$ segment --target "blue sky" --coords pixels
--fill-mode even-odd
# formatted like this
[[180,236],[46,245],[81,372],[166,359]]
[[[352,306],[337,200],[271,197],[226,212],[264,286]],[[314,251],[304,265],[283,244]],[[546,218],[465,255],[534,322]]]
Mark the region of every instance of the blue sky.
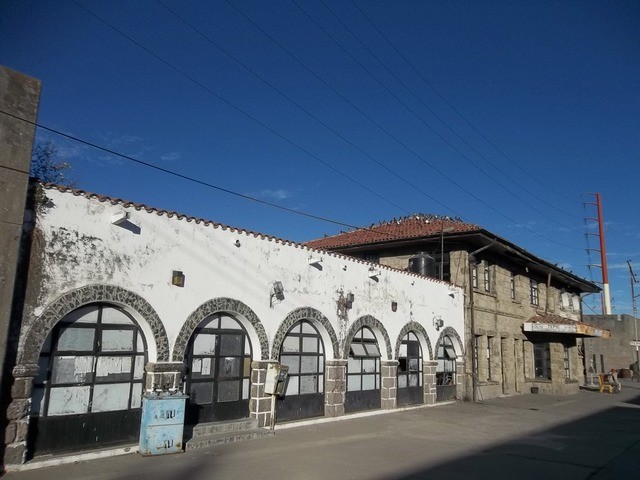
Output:
[[[197,180],[299,211],[359,226],[419,212],[462,217],[588,279],[600,280],[598,253],[587,256],[584,218],[596,216],[589,191],[602,193],[614,314],[632,312],[627,259],[640,277],[640,168],[640,4],[636,2],[455,2],[332,0],[182,2],[173,0],[124,2],[1,0],[0,5],[0,63],[43,81],[38,123]],[[37,138],[54,140],[64,160],[70,161],[78,188],[136,201],[302,242],[346,228],[271,208],[153,170],[39,129]],[[589,303],[598,312],[600,299],[593,295]]]

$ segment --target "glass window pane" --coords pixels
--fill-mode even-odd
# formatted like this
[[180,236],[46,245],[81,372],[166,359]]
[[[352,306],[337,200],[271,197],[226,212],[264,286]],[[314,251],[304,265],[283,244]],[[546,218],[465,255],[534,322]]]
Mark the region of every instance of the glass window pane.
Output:
[[144,372],[145,360],[144,356],[136,356],[135,358],[134,373],[134,379],[138,380],[143,378]]
[[406,357],[407,355],[407,347],[406,343],[402,343],[400,346],[399,353],[399,357]]
[[300,333],[301,329],[301,324],[302,323],[298,322],[287,332],[290,333]]
[[129,406],[129,399],[131,387],[131,383],[120,383],[118,384],[96,384],[94,387],[93,398],[91,410],[93,412],[115,411],[120,410],[127,410]]
[[419,343],[415,342],[412,342],[408,344],[408,356],[414,356],[418,357],[421,356],[420,347]]
[[324,372],[324,356],[320,356],[319,358],[319,362],[318,367],[319,372]]
[[314,373],[318,371],[318,356],[301,356],[301,373]]
[[449,359],[456,359],[457,357],[457,356],[454,349],[452,347],[448,346],[446,348],[445,346],[445,351]]
[[416,372],[420,370],[419,359],[415,358],[411,358],[410,360],[409,358],[409,371],[414,372]]
[[351,344],[351,349],[353,353],[353,356],[367,356],[367,354],[364,346],[360,343],[355,342]]
[[308,353],[313,353],[318,352],[318,338],[314,337],[303,337],[303,352]]
[[361,389],[361,376],[359,375],[349,375],[348,377],[347,388],[348,391],[360,391]]
[[361,369],[361,360],[359,359],[349,358],[348,361],[347,369],[349,373],[359,373]]
[[215,373],[215,359],[209,358],[196,358],[192,360],[191,371],[191,377],[194,379],[209,377],[213,377]]
[[373,333],[370,329],[366,328],[362,328],[364,329],[361,329],[363,339],[375,339],[375,337]]
[[71,312],[64,317],[61,321],[67,323],[75,322],[82,323],[97,323],[98,318],[99,306],[93,305],[79,308]]
[[101,350],[105,352],[110,352],[133,351],[134,331],[132,330],[102,330],[102,339]]
[[46,382],[47,380],[49,363],[50,357],[44,357],[40,356],[38,360],[38,375],[33,382],[36,384],[41,384]]
[[242,394],[242,399],[245,400],[249,398],[250,388],[250,380],[245,378],[244,380],[243,378],[242,389],[243,387]]
[[220,315],[216,314],[210,316],[206,318],[199,324],[199,328],[206,328],[217,329],[219,326],[219,316]]
[[419,376],[416,374],[410,374],[409,377],[409,386],[411,387],[415,387],[419,386]]
[[193,345],[193,355],[214,355],[216,346],[216,335],[212,334],[198,333],[195,338]]
[[380,357],[380,352],[378,348],[377,344],[373,344],[369,343],[371,344],[366,344],[366,348],[368,353],[368,356],[379,357]]
[[58,340],[57,351],[93,351],[94,347],[94,342],[95,330],[92,328],[79,328],[67,327],[62,330]]
[[59,357],[54,357],[52,379],[52,383],[56,384],[65,383],[81,383],[91,381],[91,378],[94,366],[94,356],[61,356]]
[[286,394],[287,395],[298,395],[299,393],[298,387],[299,385],[299,377],[295,376],[289,376],[287,381]]
[[132,358],[127,356],[102,356],[97,358],[96,367],[96,382],[113,381],[125,381],[131,379],[131,374]]
[[133,383],[132,387],[131,406],[132,409],[141,407],[142,391],[142,384]]
[[301,322],[302,332],[302,333],[313,334],[317,334],[317,332],[314,327],[310,323],[305,321],[306,322]]
[[39,415],[42,411],[44,404],[45,387],[39,388],[34,388],[32,393],[31,402],[31,408],[30,413],[33,415]]
[[362,390],[375,390],[376,388],[376,375],[363,375],[362,378]]
[[213,383],[209,382],[197,382],[191,383],[190,390],[190,402],[201,405],[213,403]]
[[226,357],[220,358],[219,371],[219,378],[225,379],[241,377],[241,373],[242,359],[237,357]]
[[90,386],[79,386],[77,387],[58,387],[51,388],[49,396],[48,416],[55,416],[87,413],[89,404]]
[[399,376],[398,377],[398,388],[406,388],[407,386],[407,379],[406,375],[401,375]]
[[319,375],[318,378],[318,393],[324,393],[323,386],[324,388],[324,375]]
[[139,352],[144,352],[145,350],[144,340],[141,332],[137,332],[136,351]]
[[282,350],[284,352],[299,352],[299,337],[295,336],[286,336],[283,343]]
[[118,309],[110,307],[103,307],[102,313],[101,324],[123,324],[132,325],[134,324],[129,317],[129,316],[122,311]]
[[41,350],[41,353],[49,353],[51,349],[52,336],[53,335],[49,334],[46,339]]
[[222,381],[218,382],[217,402],[226,402],[235,401],[239,400],[240,396],[240,389],[241,381]]
[[242,356],[243,352],[244,342],[244,336],[241,334],[221,334],[220,337],[221,344],[220,345],[220,355],[225,356]]
[[235,318],[234,320],[234,318],[227,316],[223,316],[220,320],[220,329],[242,330],[242,328]]
[[251,359],[250,357],[246,357],[244,358],[243,375],[245,377],[249,377],[251,373]]
[[314,375],[310,376],[300,376],[300,394],[309,394],[317,392],[316,379],[317,377]]
[[294,375],[300,373],[299,368],[299,356],[295,355],[283,355],[280,359],[281,364],[289,367],[289,372],[288,370],[289,375]]
[[362,360],[362,371],[368,373],[375,373],[376,371],[376,360],[374,359],[368,359],[368,358]]

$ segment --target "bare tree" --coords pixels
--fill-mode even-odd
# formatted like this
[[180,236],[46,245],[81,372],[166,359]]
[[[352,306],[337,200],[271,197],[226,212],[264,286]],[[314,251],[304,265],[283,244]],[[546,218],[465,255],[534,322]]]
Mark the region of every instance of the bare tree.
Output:
[[59,159],[59,154],[56,145],[48,139],[45,143],[40,142],[33,149],[30,173],[32,177],[34,177],[43,182],[53,183],[61,185],[72,186],[73,182],[67,175],[68,171],[72,169],[70,164]]

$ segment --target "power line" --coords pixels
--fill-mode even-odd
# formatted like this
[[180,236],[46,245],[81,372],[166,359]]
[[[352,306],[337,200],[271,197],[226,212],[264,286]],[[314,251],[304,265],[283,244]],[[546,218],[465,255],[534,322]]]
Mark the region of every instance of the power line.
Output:
[[[581,218],[573,214],[566,212],[537,195],[511,178],[488,158],[467,141],[436,112],[419,97],[412,88],[411,88],[388,67],[353,31],[323,0],[319,0],[327,10],[349,33],[359,44],[363,46],[372,57],[397,81],[424,107],[454,135],[476,154],[503,176],[534,198],[559,212],[574,218]],[[359,65],[422,123],[426,126],[453,149],[474,166],[490,180],[494,182],[514,197],[539,214],[557,224],[569,229],[573,229],[555,220],[542,211],[537,209],[530,203],[526,202],[505,185],[500,182],[448,141],[448,140],[429,125],[410,108],[398,97],[394,94],[363,65],[359,62],[327,32],[305,12],[310,19],[328,36],[337,44]],[[295,4],[302,10],[300,4]]]
[[[438,91],[432,83],[427,80],[424,76],[388,38],[353,0],[350,1],[354,6],[390,46],[431,89],[468,125],[482,138],[499,153],[506,159],[527,176],[553,193],[573,203],[577,200],[566,196],[563,194],[554,190],[545,183],[539,180],[524,169],[493,142],[488,138],[465,117],[454,105],[450,103],[444,95]],[[574,215],[572,216],[579,218]]]
[[[504,214],[488,203],[481,199],[427,161],[427,160],[402,142],[345,97],[336,90],[317,74],[307,66],[272,36],[258,25],[246,14],[228,0],[225,1],[242,16],[299,64],[358,112],[389,137],[418,159],[424,163],[444,178],[471,197],[499,215],[511,222],[533,234],[550,242],[573,250],[582,250],[573,246],[564,244],[532,230]],[[308,16],[305,11],[301,9],[303,13]]]
[[458,216],[462,218],[462,215],[429,194],[419,187],[412,183],[358,146],[298,103],[286,94],[253,70],[201,31],[172,9],[167,6],[160,0],[155,1],[195,32],[226,55],[251,74],[280,95],[297,108],[349,145],[378,165],[386,171],[442,207]]
[[328,168],[377,197],[396,208],[406,213],[411,213],[360,182],[339,170],[277,131],[249,113],[243,110],[205,85],[176,67],[138,42],[134,39],[74,0],[71,1],[105,25],[125,38],[167,66],[180,75],[187,79],[219,100],[283,140],[287,143]]

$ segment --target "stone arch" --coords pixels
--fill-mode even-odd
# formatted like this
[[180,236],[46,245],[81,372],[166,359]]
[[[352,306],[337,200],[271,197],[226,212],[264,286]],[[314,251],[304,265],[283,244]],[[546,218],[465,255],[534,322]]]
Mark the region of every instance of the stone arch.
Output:
[[383,324],[376,318],[370,315],[365,315],[358,318],[351,326],[348,332],[343,345],[343,358],[348,360],[349,352],[348,347],[351,343],[356,333],[364,326],[370,327],[374,332],[376,334],[382,336],[386,347],[387,360],[392,360],[392,355],[391,344],[389,336]]
[[323,326],[324,330],[319,332],[326,344],[327,336],[328,336],[333,349],[333,358],[338,358],[339,352],[339,344],[337,336],[333,327],[328,319],[320,312],[313,308],[307,307],[303,307],[294,310],[287,315],[280,325],[274,339],[271,352],[271,360],[277,360],[279,355],[280,350],[285,337],[290,328],[296,323],[301,320],[312,320]]
[[159,316],[150,304],[135,293],[115,285],[89,285],[68,292],[59,297],[50,305],[43,312],[27,330],[22,344],[23,348],[18,360],[19,365],[37,364],[41,349],[47,337],[57,322],[74,310],[85,305],[98,302],[115,304],[123,308],[135,318],[147,338],[147,346],[151,351],[155,345],[155,358],[159,361],[169,361],[169,343],[165,329]]
[[249,336],[256,340],[260,347],[260,360],[268,360],[268,338],[265,330],[257,315],[253,311],[253,310],[241,301],[230,298],[220,297],[205,302],[190,314],[181,329],[176,341],[173,351],[173,361],[182,362],[186,353],[189,340],[198,325],[207,317],[215,313],[221,313],[225,312],[237,315],[239,320],[247,326],[246,323],[253,327],[254,337],[251,332],[248,332]]
[[433,352],[431,343],[428,334],[422,325],[416,322],[408,322],[400,331],[396,341],[395,352],[395,359],[399,358],[399,352],[402,341],[406,334],[412,331],[416,333],[422,345],[424,351],[423,356],[423,360],[432,359],[433,357]]
[[436,348],[433,353],[433,360],[437,360],[437,347],[442,341],[443,337],[448,336],[452,339],[456,352],[460,358],[464,358],[465,353],[464,350],[464,344],[461,339],[458,333],[454,328],[450,327],[445,327],[438,338],[436,344]]

